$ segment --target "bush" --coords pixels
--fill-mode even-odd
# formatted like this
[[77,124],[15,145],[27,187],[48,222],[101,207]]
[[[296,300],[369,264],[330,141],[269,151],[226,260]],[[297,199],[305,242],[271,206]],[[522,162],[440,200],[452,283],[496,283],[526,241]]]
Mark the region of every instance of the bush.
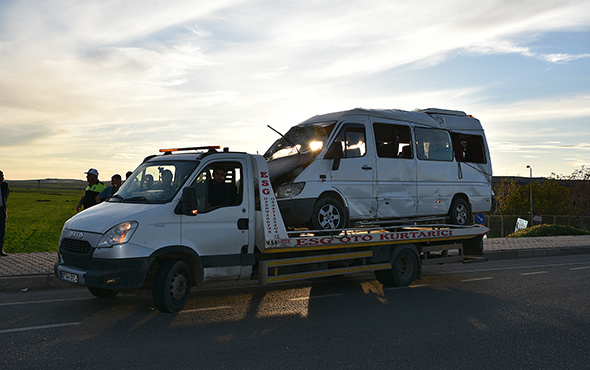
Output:
[[537,225],[532,227],[520,230],[507,236],[508,237],[530,237],[551,236],[574,235],[590,235],[588,231],[567,226],[559,225]]

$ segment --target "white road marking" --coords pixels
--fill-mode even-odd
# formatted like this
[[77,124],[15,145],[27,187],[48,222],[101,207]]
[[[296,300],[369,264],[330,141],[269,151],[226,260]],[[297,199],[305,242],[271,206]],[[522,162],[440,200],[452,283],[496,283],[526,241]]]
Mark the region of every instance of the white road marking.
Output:
[[94,297],[87,297],[83,298],[77,298],[59,299],[51,300],[29,301],[12,302],[4,303],[0,303],[0,306],[22,305],[32,304],[45,303],[65,302],[72,301],[97,299]]
[[344,294],[328,294],[330,295],[326,295],[307,297],[301,297],[288,299],[291,301],[306,300],[322,298],[325,298],[338,296],[342,296]]
[[38,330],[54,328],[62,327],[79,325],[81,323],[79,322],[73,322],[69,323],[64,323],[60,324],[46,325],[27,327],[10,329],[0,330],[0,334],[29,331],[34,330]]
[[585,267],[580,267],[570,268],[570,270],[578,270],[589,269],[590,267],[590,266],[583,266]]
[[538,268],[556,267],[577,265],[586,264],[588,262],[579,262],[575,263],[550,264],[543,265],[521,266],[508,267],[494,268],[484,268],[477,270],[478,269],[455,271],[428,272],[428,276],[441,275],[447,275],[467,273],[478,272],[506,271],[511,270],[520,270]]
[[519,275],[524,276],[533,275],[544,274],[548,273],[548,271],[535,271],[537,272],[522,273]]
[[492,277],[484,277],[480,278],[477,278],[461,280],[461,282],[466,282],[481,281],[495,279]]
[[411,285],[402,287],[383,287],[383,290],[395,290],[412,288],[416,288],[425,287],[429,285],[423,284],[413,284],[415,285]]
[[201,308],[185,310],[181,310],[179,313],[201,312],[208,311],[219,310],[232,308],[232,306],[216,306],[218,307],[213,307]]

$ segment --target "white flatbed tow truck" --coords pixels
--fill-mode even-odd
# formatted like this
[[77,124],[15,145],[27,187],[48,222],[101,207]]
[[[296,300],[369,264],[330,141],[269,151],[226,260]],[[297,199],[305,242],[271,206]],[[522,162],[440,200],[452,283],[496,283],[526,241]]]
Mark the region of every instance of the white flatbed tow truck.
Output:
[[[461,262],[471,258],[482,258],[482,236],[489,230],[482,225],[462,226],[440,224],[350,228],[335,230],[288,230],[283,222],[271,184],[267,164],[262,156],[226,150],[218,151],[219,147],[161,149],[162,154],[148,157],[134,172],[113,198],[74,216],[65,223],[60,239],[59,260],[55,266],[55,275],[64,281],[85,286],[96,296],[106,298],[125,290],[146,288],[151,290],[156,308],[163,312],[178,312],[184,307],[192,287],[209,281],[258,279],[262,285],[368,271],[374,271],[377,280],[385,285],[407,286],[421,275],[421,266],[431,263]],[[148,187],[145,182],[148,174],[159,182]],[[166,171],[173,172],[172,184],[165,183],[169,177]],[[215,183],[216,173],[223,173],[222,179]],[[219,195],[225,191],[230,194],[221,201]]]

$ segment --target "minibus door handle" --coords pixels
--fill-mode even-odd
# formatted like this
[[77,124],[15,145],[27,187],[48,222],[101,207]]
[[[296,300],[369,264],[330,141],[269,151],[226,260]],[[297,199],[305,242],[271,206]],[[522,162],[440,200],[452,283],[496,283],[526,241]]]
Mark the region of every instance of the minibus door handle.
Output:
[[370,166],[365,165],[361,167],[363,168],[361,169],[366,170],[372,170],[372,167]]

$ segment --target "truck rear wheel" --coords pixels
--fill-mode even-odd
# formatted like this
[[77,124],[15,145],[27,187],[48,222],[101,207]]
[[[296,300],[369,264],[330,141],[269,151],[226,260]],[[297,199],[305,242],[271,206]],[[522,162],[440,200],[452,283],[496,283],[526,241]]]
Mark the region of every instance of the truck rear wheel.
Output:
[[375,271],[375,276],[378,281],[384,285],[389,286],[401,287],[410,285],[416,277],[418,272],[418,260],[416,255],[412,249],[408,248],[403,248],[393,256],[392,268],[388,270],[383,270]]
[[118,291],[114,290],[100,288],[92,287],[87,287],[90,293],[96,297],[101,298],[108,298],[116,296],[118,293]]
[[319,199],[316,203],[312,211],[311,224],[313,229],[317,230],[340,229],[346,227],[347,219],[345,208],[341,203],[341,202],[334,198],[329,196],[326,196]]
[[186,262],[178,260],[165,260],[159,268],[155,277],[152,292],[154,303],[157,309],[162,312],[172,313],[180,311],[185,305],[189,297],[191,288],[191,270]]

